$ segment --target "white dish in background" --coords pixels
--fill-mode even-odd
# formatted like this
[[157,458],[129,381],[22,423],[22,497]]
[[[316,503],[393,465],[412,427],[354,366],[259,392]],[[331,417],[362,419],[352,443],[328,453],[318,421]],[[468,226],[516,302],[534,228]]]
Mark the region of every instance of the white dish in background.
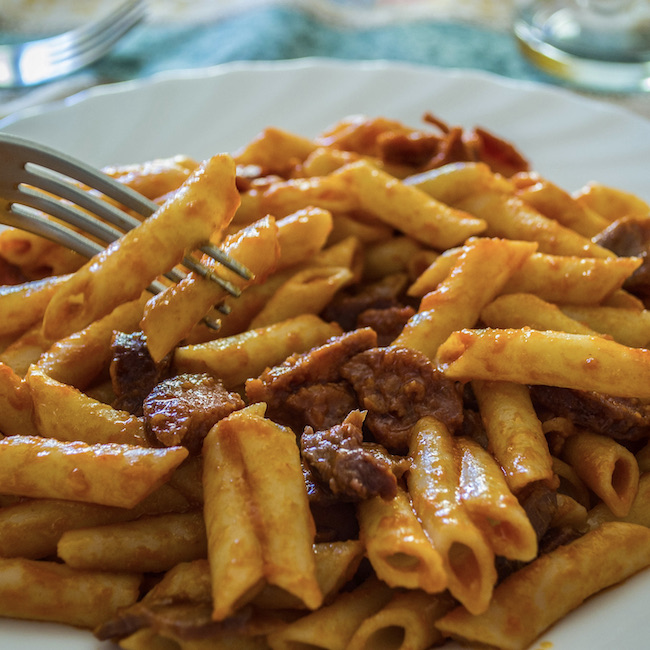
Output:
[[633,191],[650,201],[650,185],[647,181],[650,163],[650,121],[616,107],[584,98],[554,87],[513,81],[480,72],[454,71],[383,62],[356,63],[310,59],[278,63],[234,63],[213,68],[160,75],[151,80],[108,85],[83,92],[44,110],[34,109],[0,121],[0,129],[52,145],[97,165],[139,161],[181,153],[200,158],[237,148],[269,124],[310,136],[347,114],[358,113],[399,118],[416,127],[427,110],[453,125],[482,126],[512,141],[528,157],[536,170],[571,192],[591,180]]
[[[165,74],[143,82],[128,82],[86,91],[64,102],[0,121],[2,130],[53,146],[97,165],[138,162],[179,154],[201,158],[240,147],[269,124],[311,137],[346,115],[362,113],[398,119],[416,127],[427,110],[452,125],[481,126],[513,142],[539,173],[571,192],[592,180],[635,193],[650,202],[650,122],[604,103],[588,100],[556,88],[511,81],[483,73],[445,70],[383,62],[362,63],[318,60],[303,60],[277,63],[235,63],[204,70]],[[550,647],[554,650],[610,650],[616,646],[628,650],[645,650],[650,645],[650,622],[646,604],[650,596],[650,571],[644,571],[621,586],[597,595],[542,636],[533,648]],[[0,619],[0,647],[4,650],[39,648],[43,650],[94,650],[114,647],[95,640],[91,634],[62,626]],[[443,647],[449,650],[459,647],[450,643]]]

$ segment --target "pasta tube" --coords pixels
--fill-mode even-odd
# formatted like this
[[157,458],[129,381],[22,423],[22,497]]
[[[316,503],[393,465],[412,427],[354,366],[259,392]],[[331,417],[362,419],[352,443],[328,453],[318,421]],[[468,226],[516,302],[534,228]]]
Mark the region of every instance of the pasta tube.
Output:
[[[158,362],[173,349],[212,308],[227,296],[228,292],[216,283],[193,272],[150,299],[146,305],[140,326],[147,337],[148,349],[153,359]],[[252,284],[262,282],[275,267],[280,251],[277,239],[277,229],[274,218],[268,217],[228,237],[224,243],[223,249],[231,257],[249,269],[253,275],[250,279],[244,279],[204,256],[203,261],[218,276],[228,281],[240,290]]]
[[267,367],[271,367],[283,361],[292,354],[306,351],[324,343],[330,338],[342,332],[337,325],[325,322],[317,316],[310,314],[304,314],[268,326],[250,330],[230,337],[219,338],[200,344],[183,346],[176,349],[173,362],[177,372],[210,372],[221,379],[228,389],[243,384],[246,379],[260,375]]
[[540,251],[548,254],[584,257],[613,257],[612,253],[592,242],[590,238],[584,236],[543,215],[518,197],[499,191],[487,191],[473,194],[456,203],[456,207],[486,221],[487,227],[485,234],[491,237],[502,237],[510,239],[538,242]]
[[476,218],[464,211],[452,208],[428,195],[416,187],[403,184],[387,173],[377,169],[363,160],[343,166],[329,177],[336,177],[348,191],[356,197],[359,207],[376,216],[379,220],[436,249],[444,249],[458,245],[470,237],[483,232],[486,224],[482,218]]
[[360,538],[365,544],[367,554],[377,576],[392,587],[405,587],[411,589],[420,589],[429,593],[437,593],[443,591],[448,583],[441,557],[427,537],[413,510],[408,494],[400,488],[393,500],[385,501],[379,496],[361,502],[358,507]]
[[36,428],[32,420],[33,404],[27,384],[21,377],[16,374],[12,368],[5,364],[0,362],[0,397],[3,405],[0,411],[0,432],[9,435],[36,435]]
[[26,378],[34,404],[34,418],[39,434],[47,438],[52,438],[63,441],[80,441],[90,444],[121,443],[148,447],[142,419],[98,401],[75,388],[52,379],[36,366],[32,366]]
[[433,291],[425,295],[420,304],[419,311],[411,318],[393,344],[421,351],[431,359],[435,359],[439,345],[455,330],[474,326],[482,308],[494,298],[508,279],[536,249],[536,244],[495,239],[477,238],[467,244],[447,278]]
[[94,570],[112,572],[147,573],[158,573],[169,570],[180,563],[206,557],[206,542],[205,527],[201,513],[190,512],[138,518],[134,521],[89,527],[64,532],[57,545],[57,555],[69,566],[76,569]]
[[118,609],[132,604],[138,599],[141,576],[125,573],[111,573],[88,571],[78,571],[59,563],[30,560],[19,558],[0,558],[0,616],[62,623],[91,629],[113,616]]
[[484,533],[496,555],[529,562],[537,555],[537,537],[528,516],[506,484],[503,473],[491,455],[471,439],[459,437],[455,440],[460,452],[461,460],[459,494],[461,502],[467,509],[472,520]]
[[587,432],[578,432],[565,440],[562,456],[575,470],[580,479],[604,502],[614,515],[622,518],[627,515],[637,494],[639,479],[639,471],[636,459],[632,453],[613,439],[600,435]]
[[121,444],[102,444],[90,445],[80,442],[65,442],[33,436],[14,435],[0,440],[0,451],[3,461],[0,465],[0,493],[39,498],[57,498],[124,507],[133,507],[163,483],[173,471],[187,457],[188,451],[182,447],[171,447],[160,449],[149,449],[133,445]]
[[448,587],[453,596],[463,603],[468,610],[477,613],[484,611],[488,606],[496,579],[493,551],[484,535],[473,522],[457,496],[460,476],[460,460],[453,438],[442,423],[431,417],[424,417],[416,424],[412,432],[411,455],[413,464],[407,478],[413,505],[426,533],[441,556],[448,580]]
[[56,276],[17,285],[4,286],[0,288],[0,335],[15,334],[19,333],[41,320],[49,302],[60,286],[67,280],[70,276]]
[[111,342],[114,331],[131,332],[138,328],[145,303],[150,297],[146,292],[140,298],[120,305],[108,315],[92,323],[87,327],[53,343],[41,356],[36,363],[39,369],[52,379],[75,387],[82,390],[96,378],[111,360]]
[[109,313],[121,302],[136,299],[155,278],[168,271],[180,262],[186,250],[195,248],[217,236],[230,221],[239,203],[239,196],[235,184],[235,168],[232,159],[226,155],[217,155],[205,162],[189,177],[180,190],[155,213],[90,260],[59,288],[46,309],[43,325],[45,334],[52,339],[61,338],[85,327],[94,320]]
[[561,546],[509,576],[496,588],[490,605],[484,613],[475,616],[462,607],[456,608],[435,624],[443,634],[470,643],[483,644],[509,650],[524,650],[548,627],[577,607],[588,597],[632,575],[650,564],[650,529],[633,524],[613,522],[604,524],[567,545]]
[[525,329],[489,329],[456,331],[439,347],[438,356],[447,376],[458,380],[492,379],[517,383],[549,385],[599,392],[616,396],[650,398],[650,350],[628,347],[602,337],[549,331],[541,331]]
[[213,590],[213,619],[220,620],[227,617],[241,604],[254,597],[266,582],[278,586],[302,600],[308,608],[315,609],[322,602],[322,594],[316,578],[313,545],[314,526],[309,509],[299,456],[294,433],[264,418],[265,405],[255,404],[232,414],[215,425],[204,441],[204,507]]
[[551,455],[539,420],[533,407],[528,388],[520,384],[480,380],[476,380],[471,383],[479,406],[479,410],[487,436],[490,450],[500,465],[510,488],[516,495],[527,486],[541,480],[549,485],[553,478],[553,467]]
[[390,601],[392,592],[386,585],[374,578],[370,578],[354,590],[340,593],[333,602],[289,624],[283,629],[268,635],[267,639],[272,650],[291,650],[297,647],[317,647],[326,650],[346,650],[353,635],[365,619],[374,614]]
[[446,593],[433,595],[417,590],[410,590],[403,592],[397,592],[389,602],[375,614],[363,621],[350,640],[346,650],[368,650],[379,645],[385,650],[427,650],[443,641],[443,637],[433,623],[451,609],[453,601]]
[[522,328],[527,327],[543,331],[548,330],[560,331],[569,333],[594,335],[598,333],[588,327],[579,320],[575,320],[563,312],[558,306],[529,293],[513,293],[499,296],[484,308],[480,313],[481,321],[487,326],[493,328]]

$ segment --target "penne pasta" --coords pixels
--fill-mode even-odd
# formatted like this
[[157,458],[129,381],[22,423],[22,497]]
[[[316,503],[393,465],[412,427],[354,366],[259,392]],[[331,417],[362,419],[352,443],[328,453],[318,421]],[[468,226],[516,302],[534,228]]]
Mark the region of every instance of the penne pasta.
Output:
[[[515,273],[536,248],[534,244],[494,239],[479,238],[468,242],[446,279],[435,289],[422,298],[418,313],[411,318],[395,341],[394,345],[412,348],[424,353],[431,359],[436,359],[438,348],[452,332],[465,327],[472,327],[476,324],[482,308],[494,298],[511,274]],[[485,259],[490,259],[490,270],[485,269]]]
[[59,498],[122,507],[133,507],[166,481],[171,473],[187,456],[187,449],[180,447],[171,447],[163,449],[148,449],[133,445],[112,443],[91,445],[80,442],[66,442],[34,436],[15,435],[0,440],[0,454],[4,460],[0,467],[0,493],[39,498]]
[[34,406],[34,420],[39,434],[45,438],[71,442],[80,441],[90,445],[95,444],[118,443],[148,447],[142,420],[126,412],[115,409],[92,398],[71,386],[52,379],[36,366],[32,366],[26,378]]
[[431,417],[421,419],[413,429],[410,454],[413,464],[407,479],[415,510],[435,548],[441,555],[451,594],[474,613],[482,612],[488,607],[496,578],[493,550],[482,532],[472,521],[468,511],[457,498],[460,476],[460,459],[452,437],[443,424]]
[[610,252],[594,243],[590,239],[562,225],[557,221],[546,217],[519,198],[500,191],[488,191],[481,193],[473,194],[456,203],[456,207],[484,220],[487,224],[484,235],[490,237],[499,237],[517,240],[534,241],[538,243],[540,252],[554,255],[603,258],[614,256]]
[[577,432],[565,441],[562,455],[564,460],[570,464],[587,487],[594,491],[603,502],[616,516],[623,517],[627,515],[638,492],[639,471],[637,462],[633,454],[619,443],[608,437],[586,432]]
[[583,323],[582,319],[575,319],[566,314],[561,308],[554,304],[546,301],[531,293],[511,293],[504,295],[498,296],[481,311],[480,317],[482,322],[488,327],[497,329],[520,328],[529,328],[543,331],[551,330],[577,334],[593,335],[598,333]]
[[459,498],[469,513],[470,517],[487,538],[495,554],[504,557],[524,561],[529,561],[535,558],[538,551],[536,533],[526,513],[506,484],[502,470],[490,454],[474,441],[468,438],[457,438],[460,458]]
[[567,192],[553,183],[545,179],[540,179],[533,184],[516,192],[517,196],[548,218],[556,220],[564,226],[590,238],[596,235],[609,225],[609,221],[590,208],[578,201]]
[[36,435],[36,428],[33,422],[33,403],[27,383],[8,366],[0,362],[0,397],[4,406],[0,411],[0,432],[9,435]]
[[358,161],[342,167],[332,174],[346,187],[351,188],[360,208],[376,216],[379,220],[436,249],[443,249],[460,244],[469,237],[484,232],[486,222],[480,218],[475,218],[461,210],[451,208],[445,204],[434,199],[415,187],[399,183],[391,175],[377,169],[363,161]]
[[458,380],[493,379],[517,383],[553,385],[620,396],[650,397],[650,369],[650,350],[627,347],[601,337],[549,331],[542,332],[525,329],[488,329],[455,331],[438,349],[438,358],[448,376]]
[[608,505],[604,501],[596,505],[585,514],[586,524],[589,528],[596,528],[604,522],[609,521],[622,521],[642,525],[650,528],[650,473],[645,472],[639,477],[638,488],[635,497],[625,515],[616,515]]
[[553,483],[553,468],[551,454],[540,422],[535,412],[527,387],[515,383],[481,380],[474,380],[471,384],[479,406],[480,415],[485,428],[490,450],[501,467],[509,487],[516,495],[535,482]]
[[[212,308],[227,296],[228,292],[217,283],[192,272],[179,282],[172,285],[149,300],[145,306],[140,326],[147,338],[147,346],[153,359],[158,362],[189,334],[192,329]],[[204,256],[203,261],[218,276],[229,282],[240,290],[254,282],[262,282],[275,267],[279,254],[279,244],[277,240],[277,227],[271,217],[251,225],[226,239],[224,243],[224,251],[249,269],[252,274],[250,280],[245,280],[230,270],[218,268],[216,262]]]
[[83,390],[97,378],[112,358],[111,343],[114,331],[119,331],[128,333],[137,330],[148,295],[143,294],[140,298],[120,305],[112,312],[81,330],[54,342],[41,356],[35,364],[44,374],[55,380]]
[[[231,614],[238,605],[255,596],[265,582],[279,587],[298,597],[311,609],[317,608],[323,599],[315,574],[315,561],[313,551],[313,523],[309,511],[294,433],[264,418],[264,404],[257,404],[236,412],[219,422],[210,432],[204,442],[205,465],[204,469],[205,511],[208,547],[213,588],[213,619],[221,620]],[[293,531],[288,545],[285,534],[289,528]],[[288,480],[287,468],[293,472],[293,480]],[[242,562],[232,562],[239,554]]]
[[153,215],[96,256],[75,273],[61,286],[47,306],[43,325],[45,334],[52,338],[61,338],[81,329],[97,318],[106,315],[122,302],[136,299],[154,279],[180,262],[185,251],[199,246],[224,229],[231,219],[239,202],[239,196],[235,187],[234,164],[229,156],[217,155],[195,170],[180,190]]
[[432,595],[416,590],[410,590],[406,592],[397,592],[387,604],[375,614],[363,621],[350,640],[346,650],[367,650],[378,645],[387,650],[402,650],[406,648],[413,650],[426,650],[441,643],[443,639],[442,634],[435,628],[435,621],[451,609],[453,601],[447,594]]
[[203,518],[201,512],[177,513],[138,518],[134,521],[116,523],[65,531],[57,543],[57,556],[69,566],[76,569],[112,572],[145,573],[162,573],[181,563],[206,557],[206,539]]
[[311,314],[319,314],[336,293],[352,281],[353,275],[350,269],[343,267],[312,266],[296,273],[277,289],[274,294],[270,297],[261,311],[255,315],[250,324],[251,329],[266,327],[297,316],[304,313]]
[[391,587],[398,588],[419,589],[429,593],[438,593],[446,589],[447,579],[441,557],[426,535],[413,510],[408,494],[399,488],[397,494],[391,501],[384,501],[380,496],[361,502],[358,507],[359,513],[360,539],[365,545],[367,556],[377,576]]
[[91,629],[116,613],[117,609],[133,604],[138,598],[141,576],[125,573],[111,573],[87,571],[77,571],[59,563],[30,560],[19,558],[0,558],[0,616],[61,623]]
[[322,344],[331,337],[341,333],[341,329],[333,323],[327,323],[314,314],[303,314],[268,326],[255,329],[250,329],[243,333],[199,344],[179,347],[175,351],[173,364],[178,371],[198,373],[208,371],[221,379],[227,388],[241,386],[247,378],[261,374],[265,368],[278,364],[292,354],[303,352]]
[[[479,643],[509,650],[524,650],[548,627],[577,607],[588,597],[628,577],[650,564],[650,529],[632,524],[606,523],[571,543],[560,547],[513,574],[496,588],[490,607],[482,615],[473,615],[462,607],[453,610],[435,624],[443,634],[472,643]],[[575,578],[567,582],[567,575]]]
[[20,333],[41,320],[50,301],[60,285],[67,281],[69,276],[55,276],[17,285],[4,286],[0,290],[0,336]]
[[331,603],[291,623],[284,628],[268,635],[268,643],[272,650],[290,650],[296,647],[317,647],[326,650],[345,650],[356,631],[363,622],[389,602],[392,592],[388,587],[375,579],[371,578],[352,591],[342,593]]

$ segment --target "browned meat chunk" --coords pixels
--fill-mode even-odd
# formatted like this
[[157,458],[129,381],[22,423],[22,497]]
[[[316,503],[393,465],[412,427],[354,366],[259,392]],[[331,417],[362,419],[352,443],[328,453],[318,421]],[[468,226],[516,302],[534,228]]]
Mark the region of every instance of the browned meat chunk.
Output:
[[231,632],[238,631],[243,635],[251,631],[251,605],[245,605],[225,621],[213,621],[211,616],[212,608],[211,588],[209,567],[207,558],[179,564],[166,574],[135,604],[118,610],[113,616],[93,631],[99,640],[112,640],[117,642],[143,628],[152,628],[164,636],[170,636],[186,641],[197,643],[201,647],[210,647],[209,641],[214,638],[214,646],[220,645],[218,639],[227,629]]
[[557,496],[556,491],[542,484],[533,484],[528,490],[526,494],[519,497],[521,504],[525,511],[535,531],[538,540],[541,540],[546,534],[557,511]]
[[359,316],[357,322],[357,327],[370,327],[377,332],[379,347],[390,345],[399,335],[410,317],[416,313],[412,307],[391,307],[383,309],[368,309],[362,312]]
[[637,219],[630,217],[623,217],[613,223],[595,237],[593,238],[595,242],[619,256],[627,256],[640,257],[643,261],[640,267],[625,281],[623,288],[642,299],[646,305],[650,305],[650,220]]
[[16,285],[27,281],[27,278],[19,267],[9,262],[3,257],[0,256],[0,284],[5,285]]
[[363,326],[358,324],[359,315],[369,309],[383,309],[397,307],[401,307],[400,297],[407,284],[407,276],[400,274],[395,274],[362,288],[356,287],[352,288],[348,291],[339,292],[321,314],[325,320],[337,322],[343,330],[348,331]]
[[459,434],[471,439],[487,449],[489,444],[486,431],[480,414],[476,409],[465,408],[463,414],[463,421]]
[[433,416],[443,422],[452,432],[456,432],[462,424],[463,416],[462,392],[457,383],[449,380],[420,353],[410,349],[390,346],[385,348],[376,348],[360,353],[342,367],[341,373],[353,386],[358,396],[361,408],[368,410],[366,425],[377,441],[394,453],[404,453],[408,450],[410,429],[422,416]]
[[246,382],[246,395],[250,402],[264,402],[268,405],[267,413],[270,418],[293,428],[297,433],[301,432],[306,423],[324,421],[321,414],[328,412],[326,406],[339,397],[345,398],[345,409],[334,406],[337,414],[336,424],[341,421],[340,412],[348,413],[350,409],[350,401],[344,395],[345,387],[340,390],[329,387],[314,389],[318,395],[313,404],[309,402],[309,391],[305,390],[314,385],[334,384],[340,381],[339,371],[341,366],[359,352],[375,346],[377,342],[376,332],[369,328],[364,328],[347,333],[332,339],[323,345],[302,354],[289,357],[281,365],[268,369],[258,378]]
[[369,450],[367,443],[363,443],[362,427],[364,416],[360,411],[352,411],[342,423],[326,430],[316,431],[310,427],[306,427],[301,437],[301,449],[303,458],[323,483],[327,485],[333,494],[347,499],[362,500],[378,495],[385,499],[393,499],[396,493],[397,481],[389,463]]
[[[552,529],[551,524],[558,507],[556,492],[545,485],[539,484],[532,484],[525,494],[519,495],[519,500],[531,523],[539,543],[539,553],[545,552],[551,548],[546,549],[545,545],[555,539],[558,543],[563,535],[559,534],[558,529]],[[527,563],[520,561],[498,556],[496,562],[499,580],[502,580],[512,573],[523,567]]]
[[223,624],[211,620],[212,603],[175,602],[170,600],[169,602],[152,603],[142,600],[127,608],[118,611],[113,618],[104,623],[93,632],[99,640],[109,640],[118,641],[144,628],[153,627],[161,632],[165,632],[182,638],[201,639],[218,634]]
[[468,149],[471,153],[469,159],[486,163],[493,171],[509,178],[517,173],[530,170],[528,162],[512,144],[477,126],[468,133],[464,134],[464,140]]
[[622,441],[632,441],[650,437],[650,406],[635,398],[625,398],[609,396],[593,392],[546,386],[531,386],[531,396],[535,406],[543,417],[547,415],[565,417],[578,427]]
[[311,384],[300,388],[286,398],[286,408],[296,415],[294,426],[297,433],[305,426],[310,426],[316,429],[328,428],[341,422],[349,412],[357,407],[358,403],[355,394],[347,384],[342,382],[338,383],[331,382],[320,384]]
[[157,385],[144,401],[143,410],[146,431],[151,440],[166,446],[184,445],[193,453],[200,452],[203,440],[214,424],[234,411],[246,406],[239,394],[227,391],[221,381],[206,374],[183,374],[165,380]]
[[389,164],[404,165],[419,168],[429,164],[438,157],[449,159],[444,154],[450,150],[451,141],[449,137],[441,137],[432,133],[418,132],[409,134],[394,132],[384,133],[378,138],[377,145],[381,159]]
[[139,331],[131,333],[115,332],[111,344],[113,358],[110,365],[110,374],[112,385],[116,398],[113,404],[114,408],[125,410],[137,416],[142,415],[142,406],[144,400],[154,387],[158,383],[169,375],[171,355],[166,356],[160,363],[155,363],[148,351],[145,333]]

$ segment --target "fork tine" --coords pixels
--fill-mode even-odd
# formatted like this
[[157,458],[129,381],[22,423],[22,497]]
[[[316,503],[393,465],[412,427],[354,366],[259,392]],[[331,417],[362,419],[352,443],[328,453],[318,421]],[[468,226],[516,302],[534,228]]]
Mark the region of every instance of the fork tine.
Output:
[[[32,163],[27,163],[24,170],[29,174],[27,182],[36,183],[39,188],[70,201],[123,230],[129,230],[139,225],[140,221],[98,197],[79,187],[68,182],[65,176],[51,170]],[[21,188],[21,201],[52,215],[86,231],[108,244],[124,234],[109,227],[81,211],[69,209],[60,203],[56,199],[29,188]],[[219,248],[209,243],[198,248],[203,252],[242,277],[250,279],[251,275],[248,269],[230,257]],[[234,285],[220,278],[204,266],[193,263],[186,258],[185,265],[205,277],[210,277],[233,295],[239,295]],[[154,207],[158,208],[157,204],[151,202]]]
[[[62,225],[47,218],[36,209],[29,206],[18,204],[13,204],[10,211],[6,211],[0,222],[5,225],[17,228],[48,239],[73,250],[86,257],[90,258],[104,250],[104,247],[79,233],[71,230]],[[149,293],[158,294],[166,288],[164,284],[155,279],[148,288]],[[164,275],[175,283],[182,280],[185,275],[174,269]],[[203,321],[212,329],[219,329],[220,324],[217,320],[206,317]],[[226,316],[231,311],[227,305],[219,305],[215,308]],[[235,288],[237,292],[241,293],[239,289]]]
[[244,279],[251,279],[252,275],[246,267],[227,255],[226,253],[219,248],[209,243],[199,247],[199,250],[211,257]]
[[[140,224],[140,220],[132,216],[98,196],[77,185],[70,182],[68,178],[50,169],[39,166],[28,162],[24,167],[27,174],[25,182],[58,197],[66,199],[106,221],[123,230],[129,230]],[[45,196],[40,203],[49,207],[34,206],[57,217],[51,210],[58,208],[56,198]],[[91,221],[97,221],[87,216],[85,223],[92,228]],[[24,195],[27,189],[21,189]],[[123,233],[119,233],[115,236],[119,237]]]
[[[111,178],[102,172],[73,158],[43,146],[36,146],[30,142],[14,136],[5,135],[1,138],[19,150],[21,158],[25,161],[25,171],[29,176],[24,178],[26,182],[32,182],[44,188],[44,183],[50,183],[48,191],[63,196],[123,229],[129,229],[138,224],[135,220],[128,225],[121,222],[120,218],[124,213],[114,209],[105,202],[97,201],[92,195],[84,196],[85,192],[80,193],[76,187],[57,183],[61,174],[99,191],[106,196],[145,217],[149,216],[158,209],[158,205],[116,180]],[[244,279],[250,279],[251,275],[245,267],[229,257],[219,248],[207,243],[199,249]],[[39,168],[46,170],[57,169],[57,176],[45,172]]]
[[[103,246],[80,234],[67,228],[61,224],[47,219],[41,212],[51,215],[70,225],[77,227],[107,244],[116,240],[124,233],[109,226],[71,205],[63,204],[55,198],[45,195],[30,187],[20,189],[25,200],[21,203],[13,202],[7,216],[0,220],[7,225],[16,227],[50,239],[89,258],[104,250]],[[241,294],[241,290],[230,282],[214,273],[211,269],[189,256],[185,256],[182,261],[185,267],[217,284],[236,298]],[[185,276],[174,269],[164,275],[174,282],[179,282]],[[215,248],[215,251],[223,252]]]
[[228,281],[215,274],[206,266],[188,256],[184,258],[183,263],[186,267],[205,278],[209,279],[219,285],[229,293],[235,297],[241,296],[241,290]]
[[20,203],[13,203],[14,206],[22,204],[50,215],[86,232],[105,243],[109,243],[120,237],[123,232],[87,214],[73,205],[67,205],[56,199],[30,187],[21,188],[22,197]]
[[[117,202],[145,217],[149,216],[158,209],[158,205],[127,186],[106,175],[101,171],[74,158],[44,146],[37,145],[21,138],[5,134],[1,137],[3,144],[11,145],[25,167],[21,179],[25,182],[34,182],[34,176],[38,175],[36,170],[30,163],[42,168],[56,171],[60,175],[66,176],[98,191]],[[26,176],[24,172],[33,176]]]
[[13,203],[10,210],[5,211],[1,220],[3,224],[23,230],[46,238],[68,248],[74,250],[84,256],[89,258],[102,251],[105,247],[74,231],[58,223],[49,219],[32,207]]
[[107,32],[115,27],[117,32],[123,33],[125,27],[130,27],[146,16],[146,8],[144,0],[123,0],[119,5],[115,7],[107,14],[97,19],[68,32],[79,42],[84,40],[94,41],[98,38],[102,38],[106,36]]
[[[44,216],[49,215],[107,244],[111,243],[128,231],[140,225],[141,221],[108,202],[99,193],[147,218],[160,207],[130,188],[100,171],[73,158],[15,136],[0,133],[0,144],[6,154],[0,158],[0,192],[7,202],[4,210],[0,209],[0,222],[43,236],[91,258],[104,247]],[[216,274],[212,269],[190,255],[186,255],[181,262],[186,268],[214,282],[236,298],[241,294],[240,288]],[[214,260],[247,280],[253,276],[245,267],[231,258],[219,248],[208,242],[198,248]],[[166,276],[176,283],[184,276],[172,269]]]
[[103,41],[107,31],[116,25],[120,25],[120,32],[124,25],[131,25],[132,21],[138,20],[144,16],[144,7],[141,0],[127,0],[122,2],[108,13],[92,21],[63,33],[47,38],[41,39],[41,43],[47,43],[49,51],[53,57],[69,52],[71,47],[83,46],[84,41],[94,42],[98,40]]
[[50,60],[54,63],[62,63],[68,59],[76,58],[83,65],[93,62],[106,52],[128,31],[143,19],[145,15],[145,9],[141,0],[132,0],[124,3],[102,19],[61,36],[61,40],[55,43],[50,53]]
[[108,51],[116,41],[145,17],[145,4],[143,0],[129,0],[122,3],[111,13],[92,23],[55,36],[15,45],[0,45],[0,87],[18,87],[35,85],[70,73],[94,62]]

